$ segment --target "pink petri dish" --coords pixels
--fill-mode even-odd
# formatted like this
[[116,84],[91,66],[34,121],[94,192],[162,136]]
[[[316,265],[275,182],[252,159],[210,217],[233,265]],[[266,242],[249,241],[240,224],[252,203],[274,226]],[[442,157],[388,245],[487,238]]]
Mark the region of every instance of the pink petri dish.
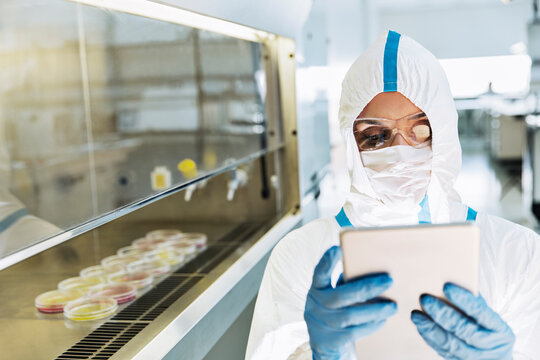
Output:
[[186,257],[193,255],[197,252],[197,248],[196,245],[191,242],[183,240],[184,239],[172,239],[163,244],[159,244],[158,248],[168,247],[172,247],[180,251],[185,254]]
[[98,285],[92,288],[87,292],[86,296],[108,296],[113,298],[120,304],[128,302],[136,298],[137,292],[137,288],[133,285],[122,283],[114,284],[110,283],[108,284],[104,284]]
[[146,238],[151,239],[158,239],[158,238],[167,240],[169,238],[177,235],[181,233],[181,231],[176,229],[159,229],[150,232],[146,234]]
[[109,283],[118,284],[129,284],[134,286],[139,289],[143,288],[152,284],[153,280],[153,275],[148,272],[142,271],[136,271],[132,272],[124,272],[113,274],[111,274],[108,278]]
[[135,255],[130,255],[122,256],[115,255],[104,258],[101,262],[101,265],[106,268],[111,269],[115,268],[120,267],[124,269],[130,263],[138,260],[142,257]]
[[66,289],[64,290],[57,290],[49,291],[39,295],[35,299],[35,306],[37,310],[43,313],[58,313],[63,312],[65,305],[69,302],[77,299],[83,296],[84,292],[80,290],[72,289]]
[[207,235],[203,233],[183,233],[179,235],[174,239],[183,240],[193,244],[196,246],[198,251],[202,251],[202,250],[206,249],[207,243]]
[[146,250],[150,250],[154,249],[161,244],[167,242],[167,238],[156,238],[152,239],[146,238],[140,238],[138,239],[137,239],[132,242],[132,246],[136,248],[141,248]]
[[127,268],[128,272],[144,271],[150,273],[154,276],[159,276],[167,274],[170,270],[171,266],[168,262],[161,260],[150,260],[144,259],[136,262],[130,263]]

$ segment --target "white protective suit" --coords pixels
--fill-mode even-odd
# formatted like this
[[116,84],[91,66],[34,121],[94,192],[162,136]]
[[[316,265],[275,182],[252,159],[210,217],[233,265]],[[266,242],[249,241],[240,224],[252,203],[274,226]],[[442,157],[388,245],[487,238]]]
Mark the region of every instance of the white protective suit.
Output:
[[[357,227],[418,223],[420,216],[432,223],[460,222],[466,220],[471,212],[461,201],[453,186],[461,165],[461,152],[457,129],[457,113],[445,74],[436,58],[415,41],[405,36],[400,37],[396,46],[396,33],[390,31],[381,35],[354,63],[343,80],[339,114],[340,126],[347,150],[347,160],[351,184],[350,191],[343,208],[352,225]],[[247,350],[246,359],[312,359],[307,329],[303,316],[307,293],[311,285],[314,269],[325,251],[333,245],[339,245],[340,226],[334,217],[314,221],[290,233],[280,241],[274,249],[266,268],[256,303]],[[432,166],[426,201],[413,207],[386,206],[382,203],[373,189],[362,163],[352,131],[353,121],[373,97],[382,92],[397,90],[427,114],[432,130]],[[510,326],[516,336],[514,351],[516,359],[540,359],[540,247],[539,236],[532,231],[503,219],[479,212],[475,219],[481,233],[479,291],[489,304]],[[333,279],[339,275],[343,268],[335,270]],[[395,48],[392,56],[391,32]]]

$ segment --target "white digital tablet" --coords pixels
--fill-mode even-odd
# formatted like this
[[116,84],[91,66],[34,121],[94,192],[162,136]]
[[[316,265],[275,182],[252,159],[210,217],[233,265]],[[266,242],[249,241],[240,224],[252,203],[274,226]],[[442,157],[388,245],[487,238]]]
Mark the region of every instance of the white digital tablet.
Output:
[[415,226],[354,229],[347,229],[341,232],[340,237],[343,253],[344,281],[350,280],[365,274],[379,272],[388,272],[394,280],[393,286],[382,295],[397,302],[398,306],[398,313],[389,319],[385,325],[377,332],[356,342],[357,359],[384,360],[422,360],[441,359],[422,339],[410,318],[411,310],[420,309],[419,297],[423,292],[443,297],[442,289],[445,282],[452,282],[478,294],[479,229],[472,223],[437,225],[424,224]]

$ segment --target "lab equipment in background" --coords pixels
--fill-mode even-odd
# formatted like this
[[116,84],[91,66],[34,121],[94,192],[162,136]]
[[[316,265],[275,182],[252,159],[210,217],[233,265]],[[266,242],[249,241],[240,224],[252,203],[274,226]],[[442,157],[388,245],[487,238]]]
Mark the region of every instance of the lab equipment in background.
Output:
[[[191,159],[184,159],[178,164],[177,168],[187,180],[192,180],[196,178],[198,174],[197,166],[195,162]],[[207,178],[196,183],[190,185],[186,188],[184,200],[188,203],[190,201],[193,193],[196,189],[203,189],[207,184]],[[209,164],[207,167],[211,169],[215,164],[215,153],[211,153],[205,152],[204,159],[205,164]]]
[[527,39],[527,52],[531,59],[530,88],[531,93],[536,93],[537,95],[540,91],[540,16],[538,4],[538,0],[533,0],[533,2],[536,6],[534,8],[533,17],[532,21],[528,24]]
[[531,114],[526,117],[527,131],[527,149],[525,153],[523,164],[523,191],[526,204],[531,207],[531,209],[537,220],[540,220],[540,113],[534,113],[536,114]]
[[503,161],[521,161],[525,145],[525,135],[526,133],[525,118],[522,114],[510,115],[501,114],[493,117],[491,121],[491,134],[490,149],[492,157],[496,160]]
[[171,186],[172,181],[171,180],[171,171],[164,166],[156,166],[151,174],[151,178],[152,190],[163,190]]
[[237,190],[237,189],[246,185],[248,180],[248,176],[245,170],[241,168],[237,168],[232,171],[228,172],[229,180],[227,186],[227,200],[232,201]]
[[[195,162],[191,159],[185,159],[178,163],[177,168],[187,180],[193,180],[197,175],[197,166]],[[185,191],[185,195],[184,199],[187,203],[190,201],[193,193],[197,188],[197,184],[192,184],[187,187]]]

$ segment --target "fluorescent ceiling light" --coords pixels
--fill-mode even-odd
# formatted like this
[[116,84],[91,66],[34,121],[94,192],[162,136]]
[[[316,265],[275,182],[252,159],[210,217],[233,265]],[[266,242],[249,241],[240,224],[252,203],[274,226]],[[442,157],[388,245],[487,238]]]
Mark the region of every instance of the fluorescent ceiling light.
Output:
[[227,21],[200,14],[147,0],[69,0],[78,3],[98,7],[150,18],[200,29],[218,33],[246,40],[260,42],[266,39],[275,37],[270,33]]
[[514,55],[445,59],[441,59],[440,62],[445,71],[454,97],[459,98],[474,97],[479,96],[487,92],[490,84],[494,93],[516,96],[522,96],[529,91],[529,87],[531,67],[531,58],[525,54]]

